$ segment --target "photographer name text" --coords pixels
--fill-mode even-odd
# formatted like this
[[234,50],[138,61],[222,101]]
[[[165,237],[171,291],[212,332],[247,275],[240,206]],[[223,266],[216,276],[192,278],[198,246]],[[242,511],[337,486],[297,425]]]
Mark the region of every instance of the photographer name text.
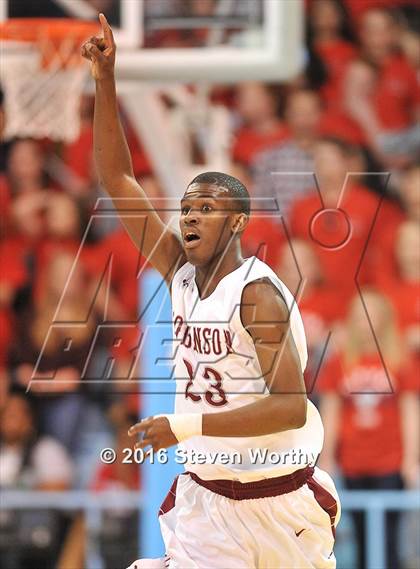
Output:
[[[266,448],[248,448],[246,452],[242,453],[238,452],[205,452],[192,449],[177,448],[174,453],[174,461],[178,464],[184,465],[187,464],[196,465],[213,464],[231,466],[246,464],[255,465],[261,464],[268,465],[294,465],[298,466],[302,465],[315,464],[318,454],[305,451],[301,449],[292,449],[287,451],[281,452],[272,451]],[[166,448],[155,451],[141,449],[123,448],[121,462],[125,464],[142,464],[145,462],[167,464],[171,459]],[[101,451],[101,461],[108,464],[114,463],[117,459],[117,454],[114,449],[106,448]]]

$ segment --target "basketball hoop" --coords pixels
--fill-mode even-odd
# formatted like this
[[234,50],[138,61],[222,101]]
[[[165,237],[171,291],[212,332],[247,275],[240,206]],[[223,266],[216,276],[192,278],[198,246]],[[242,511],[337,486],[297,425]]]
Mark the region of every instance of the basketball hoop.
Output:
[[0,25],[1,55],[1,81],[5,96],[6,123],[4,135],[5,140],[15,137],[48,138],[55,141],[71,142],[78,136],[80,124],[79,111],[79,104],[88,70],[80,54],[81,43],[90,36],[97,34],[99,30],[98,24],[90,22],[70,19],[29,19],[10,19]]

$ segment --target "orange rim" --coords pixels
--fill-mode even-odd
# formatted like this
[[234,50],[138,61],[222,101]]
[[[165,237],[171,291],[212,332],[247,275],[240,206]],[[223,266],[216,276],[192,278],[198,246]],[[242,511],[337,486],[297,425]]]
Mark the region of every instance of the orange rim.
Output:
[[49,40],[53,42],[59,42],[69,38],[81,41],[89,36],[97,34],[100,30],[99,24],[91,21],[62,18],[17,18],[7,20],[0,24],[0,39],[35,43],[41,40]]
[[100,32],[100,27],[98,23],[89,21],[70,19],[26,18],[10,19],[0,24],[0,40],[26,43],[35,45],[42,55],[41,67],[48,68],[53,64],[57,64],[62,68],[76,67],[84,63],[79,51],[81,43],[87,38]]

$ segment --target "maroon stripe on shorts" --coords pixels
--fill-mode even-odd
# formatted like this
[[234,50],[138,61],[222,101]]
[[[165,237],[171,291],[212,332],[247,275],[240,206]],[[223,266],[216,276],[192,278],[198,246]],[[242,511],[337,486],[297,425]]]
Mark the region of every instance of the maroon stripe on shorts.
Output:
[[199,485],[215,493],[234,500],[242,500],[272,497],[288,493],[296,490],[303,486],[310,478],[314,471],[314,467],[306,467],[306,468],[298,470],[288,475],[272,478],[264,479],[259,481],[247,483],[231,480],[202,480],[194,473],[188,472],[191,478]]
[[173,509],[175,505],[177,485],[178,481],[178,475],[174,480],[170,489],[166,497],[161,505],[159,510],[158,515],[159,516],[168,512],[172,509]]
[[313,493],[316,500],[323,510],[330,516],[332,533],[335,539],[335,520],[337,515],[338,507],[337,503],[334,497],[324,488],[311,476],[308,480],[307,483],[308,486]]

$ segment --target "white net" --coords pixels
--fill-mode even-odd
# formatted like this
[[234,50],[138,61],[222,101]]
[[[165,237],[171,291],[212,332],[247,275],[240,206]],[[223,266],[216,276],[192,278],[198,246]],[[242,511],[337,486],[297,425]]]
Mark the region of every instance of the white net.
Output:
[[80,44],[88,37],[98,32],[98,24],[93,22],[65,19],[8,19],[0,25],[1,51],[0,79],[4,93],[6,121],[4,136],[7,140],[14,137],[48,138],[54,141],[70,142],[77,138],[80,125],[80,101],[89,69],[80,56]]
[[[63,141],[70,142],[78,136],[80,123],[79,118],[79,104],[89,66],[77,65],[62,66],[63,54],[61,49],[50,55],[48,66],[43,65],[43,57],[37,47],[27,45],[15,46],[11,49],[2,49],[1,78],[2,87],[5,95],[5,103],[6,123],[4,135],[6,140],[15,137],[49,138],[55,141]],[[4,41],[2,48],[8,43]]]

